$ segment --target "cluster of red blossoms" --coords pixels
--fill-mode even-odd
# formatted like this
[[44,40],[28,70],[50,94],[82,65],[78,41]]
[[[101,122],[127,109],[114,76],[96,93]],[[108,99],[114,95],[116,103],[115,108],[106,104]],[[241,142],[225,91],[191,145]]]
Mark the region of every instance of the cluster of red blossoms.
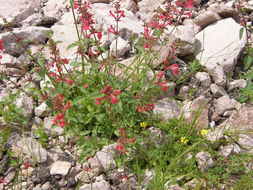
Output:
[[[0,52],[2,52],[3,51],[2,40],[0,40]],[[0,53],[0,59],[2,59],[2,55]]]
[[67,110],[68,109],[70,108],[70,104],[69,100],[64,106],[63,103],[63,99],[64,99],[62,95],[63,94],[58,94],[58,96],[54,98],[52,102],[53,102],[53,107],[54,105],[53,109],[57,111],[58,111],[58,113],[54,120],[54,124],[57,125],[59,124],[62,128],[63,127],[68,123],[65,121],[65,117],[64,115]]
[[98,98],[95,99],[95,103],[98,105],[102,102],[99,102],[103,99],[104,99],[108,102],[114,104],[116,104],[118,102],[118,98],[116,96],[121,94],[121,90],[114,90],[111,86],[107,85],[104,87],[105,88],[99,91],[105,95],[105,96]]
[[118,139],[118,143],[120,143],[116,146],[116,150],[121,152],[121,154],[126,154],[127,149],[129,144],[137,139],[135,137],[130,139],[128,139],[126,131],[122,128],[119,129],[120,133],[120,139]]
[[139,105],[137,110],[139,111],[137,112],[150,111],[152,109],[154,109],[154,104],[146,104],[144,105]]

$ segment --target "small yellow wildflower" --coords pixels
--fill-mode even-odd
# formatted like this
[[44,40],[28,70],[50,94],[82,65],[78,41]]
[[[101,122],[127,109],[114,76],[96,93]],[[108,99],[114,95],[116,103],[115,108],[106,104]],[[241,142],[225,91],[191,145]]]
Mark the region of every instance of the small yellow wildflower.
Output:
[[141,127],[146,128],[147,127],[147,123],[145,122],[141,122],[140,125]]
[[206,135],[208,132],[208,130],[204,129],[201,130],[201,135]]
[[189,140],[185,137],[181,137],[180,141],[182,142],[180,143],[187,144]]

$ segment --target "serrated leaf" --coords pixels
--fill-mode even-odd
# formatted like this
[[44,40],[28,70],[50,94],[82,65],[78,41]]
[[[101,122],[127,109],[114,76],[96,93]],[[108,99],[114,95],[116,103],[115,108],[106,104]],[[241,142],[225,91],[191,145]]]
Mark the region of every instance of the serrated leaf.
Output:
[[243,34],[244,30],[243,26],[242,28],[240,28],[239,34],[239,38],[241,41]]

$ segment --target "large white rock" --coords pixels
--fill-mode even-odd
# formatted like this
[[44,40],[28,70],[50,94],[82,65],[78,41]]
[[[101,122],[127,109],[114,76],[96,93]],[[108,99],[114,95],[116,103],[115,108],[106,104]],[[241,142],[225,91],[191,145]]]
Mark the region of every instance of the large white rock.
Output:
[[[126,17],[120,19],[119,26],[120,35],[123,39],[127,40],[133,34],[141,34],[139,33],[143,32],[143,23],[139,21],[136,17],[131,11],[125,10],[124,9]],[[109,11],[111,10],[113,11],[114,10],[113,6],[109,4],[97,3],[91,5],[92,11],[94,15],[94,17],[97,22],[97,24],[101,27],[106,30],[112,25],[112,26],[116,26],[116,22],[112,16],[110,16]]]
[[13,23],[13,24],[17,24],[28,17],[40,10],[40,0],[1,0],[0,3],[1,3],[0,10],[0,17],[9,18],[7,19]]
[[50,174],[53,175],[57,175],[66,176],[68,173],[71,167],[71,163],[70,162],[62,161],[57,161],[53,163],[50,167]]
[[128,41],[126,41],[120,37],[117,38],[119,39],[115,39],[110,46],[110,50],[111,54],[112,55],[116,57],[123,57],[125,53],[131,49],[130,45]]
[[244,35],[240,41],[239,36],[239,31],[241,26],[235,22],[231,17],[227,19],[221,20],[207,27],[202,31],[196,35],[196,42],[195,55],[202,65],[206,67],[209,73],[215,82],[215,83],[219,85],[224,86],[226,82],[226,78],[225,73],[229,74],[233,71],[235,66],[237,62],[238,57],[244,47],[246,43],[246,35]]
[[59,47],[60,53],[61,55],[65,57],[73,56],[76,53],[77,49],[76,47],[72,48],[67,50],[67,47],[72,43],[78,40],[77,35],[76,28],[74,24],[70,24],[66,25],[55,25],[51,27],[53,34],[52,38],[56,41],[62,41],[62,43],[57,44],[58,49]]

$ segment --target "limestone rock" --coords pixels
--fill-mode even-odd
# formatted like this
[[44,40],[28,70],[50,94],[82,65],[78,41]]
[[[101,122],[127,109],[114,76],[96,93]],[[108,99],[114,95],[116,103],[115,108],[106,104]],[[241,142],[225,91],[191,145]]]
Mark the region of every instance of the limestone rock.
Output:
[[71,165],[71,163],[69,162],[61,161],[57,161],[53,163],[50,167],[50,174],[53,175],[57,175],[66,176],[68,173],[70,169]]
[[212,11],[207,11],[203,13],[202,13],[195,18],[194,20],[195,24],[201,26],[201,27],[205,27],[212,23],[217,21],[220,20],[220,16],[216,13]]
[[108,182],[107,182],[103,180],[104,181],[95,182],[91,184],[86,184],[80,187],[79,190],[111,190],[111,188]]
[[155,105],[154,111],[153,109],[154,114],[161,115],[161,117],[165,120],[172,118],[176,118],[180,116],[181,112],[180,107],[179,108],[178,103],[172,100],[170,100],[167,98],[158,101]]
[[202,65],[205,66],[211,76],[217,85],[224,86],[226,82],[226,78],[225,74],[231,74],[237,62],[237,59],[240,54],[246,43],[246,37],[244,34],[241,40],[239,38],[239,31],[241,26],[235,22],[232,18],[226,18],[228,19],[221,20],[207,27],[196,35],[196,44],[195,55]]
[[45,132],[51,135],[56,134],[54,135],[59,136],[63,134],[64,130],[62,127],[58,126],[53,126],[53,122],[55,117],[46,117],[45,119],[44,117],[44,122]]
[[211,84],[210,87],[212,94],[213,92],[214,97],[217,97],[215,98],[223,96],[228,96],[228,94],[223,87],[219,86],[215,84]]
[[191,122],[196,119],[196,126],[203,128],[204,128],[208,127],[209,123],[208,114],[208,101],[204,96],[200,96],[192,101],[187,100],[183,102],[183,113],[185,118],[187,122]]
[[209,75],[207,74],[209,73],[203,72],[197,72],[195,75],[196,80],[197,78],[197,83],[198,83],[202,86],[206,88],[207,87],[209,87],[211,83],[211,79]]
[[50,111],[49,107],[45,104],[47,103],[43,103],[41,104],[37,107],[34,109],[35,115],[39,117],[43,117],[48,116],[48,115]]
[[17,107],[21,109],[21,112],[24,117],[29,121],[31,118],[33,114],[34,104],[33,100],[30,96],[29,98],[26,94],[22,94],[16,99],[15,103]]
[[[23,29],[14,29],[14,34],[20,39],[18,40],[22,40],[22,44],[26,47],[31,44],[42,44],[46,42],[46,40],[48,37],[47,33],[51,33],[52,31],[51,29],[40,27],[30,26],[32,27],[30,27]],[[17,46],[16,41],[17,41],[16,37],[12,34],[8,33],[4,33],[0,35],[1,40],[2,38],[3,44],[4,52],[17,57],[25,52],[25,50],[21,45]]]
[[215,163],[212,158],[210,154],[206,152],[200,152],[196,154],[196,157],[195,155],[198,165],[199,169],[203,172],[204,172],[211,168],[215,166]]
[[[131,49],[130,45],[128,41],[126,41],[120,37],[119,36],[117,40],[115,39],[110,46],[110,51],[113,56],[118,57],[123,57],[125,53]],[[117,50],[116,48],[117,45]]]

